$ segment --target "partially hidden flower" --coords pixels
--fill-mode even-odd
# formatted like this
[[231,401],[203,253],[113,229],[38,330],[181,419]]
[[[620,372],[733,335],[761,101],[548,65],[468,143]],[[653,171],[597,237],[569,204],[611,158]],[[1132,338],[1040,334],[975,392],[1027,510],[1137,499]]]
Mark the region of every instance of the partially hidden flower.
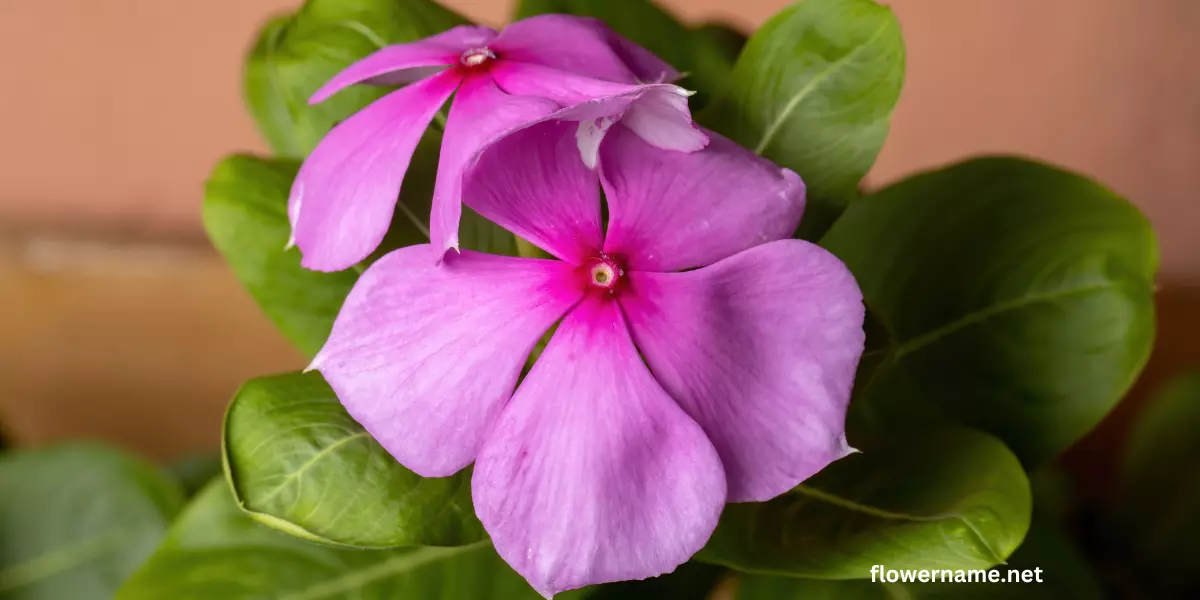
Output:
[[369,256],[386,234],[409,162],[422,135],[443,104],[455,93],[446,121],[429,224],[433,260],[439,260],[446,250],[459,248],[458,227],[461,214],[461,173],[468,160],[491,138],[563,108],[590,101],[586,109],[576,109],[577,121],[586,121],[579,131],[579,150],[592,160],[604,130],[618,119],[658,148],[695,151],[707,144],[707,137],[692,124],[685,89],[663,82],[679,75],[668,65],[593,19],[559,15],[544,15],[513,23],[499,33],[487,27],[461,26],[414,43],[389,46],[349,66],[315,93],[309,102],[318,103],[352,84],[406,85],[376,101],[332,129],[303,163],[289,195],[288,214],[293,230],[292,241],[301,250],[304,267],[328,272],[348,268]]
[[[592,584],[654,576],[673,570],[705,545],[726,502],[762,501],[783,493],[850,451],[844,436],[844,421],[856,366],[864,345],[862,294],[844,264],[818,246],[791,238],[804,208],[804,185],[798,177],[714,134],[707,149],[693,153],[658,151],[621,123],[612,127],[599,148],[599,169],[589,169],[576,151],[577,124],[550,119],[511,133],[483,149],[463,179],[465,204],[556,257],[558,261],[461,252],[434,266],[425,245],[398,249],[369,266],[349,295],[326,344],[313,361],[353,417],[401,463],[424,477],[448,476],[475,462],[472,487],[476,511],[502,557],[544,596]],[[535,344],[558,322],[556,331],[518,388],[518,379]],[[601,187],[608,206],[607,230],[602,229]]]

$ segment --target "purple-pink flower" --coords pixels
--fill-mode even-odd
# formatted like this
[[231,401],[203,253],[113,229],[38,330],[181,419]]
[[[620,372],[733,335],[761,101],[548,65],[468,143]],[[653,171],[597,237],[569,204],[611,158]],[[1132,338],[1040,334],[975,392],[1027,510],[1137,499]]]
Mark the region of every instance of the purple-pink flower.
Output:
[[487,27],[461,26],[414,43],[389,46],[351,65],[313,95],[314,104],[353,84],[408,85],[381,98],[334,128],[305,160],[292,187],[288,208],[293,242],[300,248],[304,267],[324,271],[343,270],[363,260],[379,245],[388,227],[400,188],[416,145],[438,110],[457,91],[446,121],[429,226],[434,261],[448,249],[457,249],[462,169],[470,158],[491,138],[568,106],[576,106],[574,120],[583,122],[578,131],[578,151],[591,162],[605,130],[618,120],[659,148],[687,151],[702,149],[708,140],[692,123],[685,90],[665,82],[679,74],[644,49],[618,36],[597,20],[560,15],[543,15],[514,23],[498,33]]
[[[844,438],[844,420],[856,366],[864,345],[862,298],[853,277],[839,260],[816,245],[790,238],[804,209],[804,186],[798,177],[712,133],[708,148],[692,153],[657,150],[622,122],[612,126],[599,147],[598,169],[589,169],[578,152],[579,124],[547,118],[489,143],[465,172],[463,198],[476,211],[549,252],[559,260],[506,257],[464,251],[435,266],[425,245],[394,250],[367,269],[350,294],[326,344],[313,361],[351,414],[402,464],[424,477],[448,476],[475,462],[472,484],[475,509],[500,555],[543,595],[603,582],[651,577],[673,570],[705,545],[726,502],[760,501],[779,495],[851,451]],[[518,388],[521,371],[538,340],[558,322],[557,330]],[[602,227],[601,187],[608,206],[607,228]]]

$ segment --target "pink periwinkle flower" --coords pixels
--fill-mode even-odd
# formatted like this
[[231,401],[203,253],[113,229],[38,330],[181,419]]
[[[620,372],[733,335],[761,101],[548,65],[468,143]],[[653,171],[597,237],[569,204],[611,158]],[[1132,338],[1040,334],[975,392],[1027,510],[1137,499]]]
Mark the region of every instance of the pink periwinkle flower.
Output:
[[568,106],[575,109],[558,117],[581,122],[577,133],[578,151],[592,164],[605,130],[618,120],[659,148],[687,151],[702,149],[708,138],[692,124],[685,89],[661,81],[675,79],[679,74],[648,51],[617,35],[597,20],[561,15],[546,15],[515,22],[499,33],[487,27],[460,26],[417,42],[386,47],[348,67],[315,93],[310,101],[316,103],[353,84],[408,85],[379,99],[331,130],[302,165],[289,196],[288,215],[304,267],[324,271],[344,270],[367,257],[383,240],[414,149],[439,108],[457,91],[446,121],[430,218],[431,260],[440,260],[445,250],[457,249],[462,169],[486,142],[505,131],[526,124]]
[[[402,464],[424,477],[448,476],[475,462],[472,485],[475,508],[500,555],[544,596],[597,583],[650,577],[671,571],[705,545],[726,502],[762,501],[779,495],[851,451],[844,438],[844,421],[856,366],[864,345],[862,295],[847,268],[823,248],[791,238],[804,208],[804,187],[799,177],[714,134],[706,150],[689,153],[656,150],[622,123],[612,127],[599,148],[599,169],[588,169],[577,151],[577,124],[551,119],[514,131],[482,149],[464,176],[465,204],[560,259],[517,258],[463,251],[434,266],[427,245],[397,249],[367,268],[348,297],[330,337],[313,362],[353,416]],[[523,365],[539,340],[556,323],[560,323],[543,352],[517,388]],[[602,228],[601,187],[608,204],[607,233]]]

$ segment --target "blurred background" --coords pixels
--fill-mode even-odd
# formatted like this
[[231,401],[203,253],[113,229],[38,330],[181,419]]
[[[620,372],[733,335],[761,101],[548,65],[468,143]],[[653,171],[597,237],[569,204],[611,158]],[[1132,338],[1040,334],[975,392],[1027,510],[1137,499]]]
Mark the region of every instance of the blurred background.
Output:
[[[223,409],[239,382],[251,376],[303,366],[304,361],[269,324],[204,239],[200,222],[201,184],[218,158],[233,151],[266,151],[241,103],[241,58],[266,17],[299,6],[299,0],[56,0],[0,1],[0,228],[0,422],[18,444],[78,437],[103,439],[164,460],[217,446]],[[1102,180],[1138,205],[1158,230],[1163,257],[1159,295],[1160,337],[1150,365],[1131,397],[1069,457],[1085,471],[1101,472],[1139,398],[1164,377],[1200,363],[1200,244],[1195,239],[1200,220],[1200,81],[1189,62],[1200,56],[1200,2],[1193,0],[891,0],[908,40],[908,75],[888,140],[868,182],[873,188],[974,153],[1018,153],[1051,161]],[[750,31],[789,0],[658,0],[691,22],[725,21]],[[502,0],[444,0],[445,4],[482,23],[502,25],[514,3]]]

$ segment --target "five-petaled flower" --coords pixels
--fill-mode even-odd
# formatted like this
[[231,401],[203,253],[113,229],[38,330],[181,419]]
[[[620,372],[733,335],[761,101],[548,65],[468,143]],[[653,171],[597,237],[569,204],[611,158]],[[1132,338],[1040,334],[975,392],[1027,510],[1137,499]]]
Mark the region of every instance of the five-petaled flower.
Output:
[[558,116],[579,122],[578,146],[586,161],[592,162],[605,130],[618,119],[658,148],[693,151],[703,148],[708,138],[692,124],[685,89],[665,82],[679,76],[670,66],[592,19],[559,15],[544,15],[513,23],[499,33],[487,27],[461,26],[414,43],[389,46],[349,66],[314,94],[310,102],[320,102],[352,84],[408,85],[381,98],[334,128],[306,159],[292,187],[288,208],[293,240],[303,254],[303,266],[320,271],[343,270],[366,258],[380,243],[388,227],[408,165],[417,144],[440,107],[457,91],[446,122],[430,216],[431,261],[439,261],[446,250],[457,249],[462,169],[472,156],[493,137],[569,106],[574,112]]
[[[622,122],[612,127],[599,147],[599,168],[588,169],[577,150],[578,124],[548,118],[489,143],[465,172],[463,198],[476,211],[544,249],[560,260],[506,257],[463,251],[434,266],[427,245],[398,249],[368,267],[349,296],[326,344],[313,361],[349,411],[398,461],[422,476],[448,476],[475,462],[472,485],[475,507],[499,554],[545,596],[591,584],[654,576],[672,570],[697,552],[711,535],[725,502],[762,501],[783,493],[848,452],[843,425],[857,362],[863,349],[863,305],[859,289],[844,264],[818,246],[790,238],[803,212],[804,186],[798,177],[714,134],[707,149],[691,153],[656,150]],[[517,388],[522,368],[537,342],[557,322],[550,342]],[[608,206],[607,230],[602,227],[601,187]]]

